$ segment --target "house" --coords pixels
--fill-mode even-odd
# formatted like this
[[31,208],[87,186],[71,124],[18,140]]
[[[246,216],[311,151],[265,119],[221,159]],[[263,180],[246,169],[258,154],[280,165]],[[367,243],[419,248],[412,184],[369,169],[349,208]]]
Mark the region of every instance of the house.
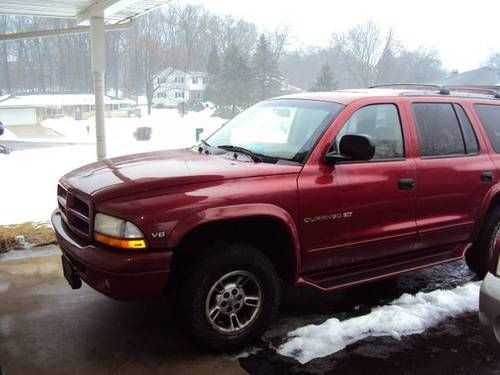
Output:
[[160,73],[156,78],[155,84],[157,88],[153,97],[153,105],[157,106],[160,105],[167,107],[176,107],[179,103],[198,102],[205,100],[205,94],[208,78],[206,73],[193,71],[186,72],[170,68]]
[[445,86],[495,86],[500,85],[500,70],[490,67],[484,67],[477,69],[458,74],[453,74],[446,77],[436,82],[438,84]]
[[[57,94],[55,95],[46,94],[42,95],[8,95],[0,97],[0,119],[6,126],[27,125],[35,125],[48,118],[56,118],[68,116],[78,120],[86,119],[94,115],[95,107],[94,95],[90,94]],[[129,116],[131,107],[135,105],[133,101],[126,99],[105,96],[105,109],[107,117],[122,117]]]

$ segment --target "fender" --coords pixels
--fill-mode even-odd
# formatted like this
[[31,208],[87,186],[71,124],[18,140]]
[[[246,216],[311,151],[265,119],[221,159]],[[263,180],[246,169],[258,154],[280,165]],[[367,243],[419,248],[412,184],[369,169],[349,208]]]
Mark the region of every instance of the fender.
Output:
[[478,214],[475,227],[473,233],[472,239],[475,240],[479,236],[480,230],[485,219],[492,202],[496,196],[500,194],[500,183],[497,183],[490,188],[484,197]]
[[168,236],[167,245],[168,248],[173,248],[177,246],[188,232],[200,225],[230,219],[238,219],[254,217],[269,217],[277,219],[286,226],[292,239],[296,258],[296,276],[300,274],[301,261],[300,244],[298,231],[295,222],[290,214],[282,208],[271,204],[262,204],[244,204],[209,208],[186,217],[177,223],[177,224]]

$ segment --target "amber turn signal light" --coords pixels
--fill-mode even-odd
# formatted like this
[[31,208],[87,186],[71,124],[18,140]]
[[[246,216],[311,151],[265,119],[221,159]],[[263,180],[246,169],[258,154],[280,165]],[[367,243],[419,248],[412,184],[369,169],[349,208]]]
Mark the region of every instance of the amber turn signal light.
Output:
[[117,248],[129,250],[145,249],[147,247],[144,239],[120,239],[103,235],[99,233],[95,233],[95,240],[106,245]]

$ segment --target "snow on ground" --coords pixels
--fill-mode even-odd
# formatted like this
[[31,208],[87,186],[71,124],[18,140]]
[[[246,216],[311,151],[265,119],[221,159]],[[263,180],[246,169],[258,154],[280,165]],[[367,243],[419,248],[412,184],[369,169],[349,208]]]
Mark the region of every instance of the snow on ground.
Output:
[[456,316],[463,313],[478,310],[480,282],[472,282],[449,290],[435,290],[427,293],[421,292],[414,295],[404,294],[399,298],[389,304],[375,308],[369,314],[341,321],[335,318],[330,319],[319,325],[309,325],[296,329],[288,334],[290,339],[278,348],[278,353],[282,355],[292,357],[303,364],[317,358],[328,356],[358,341],[371,336],[391,336],[399,340],[404,335],[419,334],[447,318]]
[[[0,154],[0,225],[14,224],[28,221],[43,222],[48,221],[52,210],[57,206],[56,197],[56,188],[59,178],[71,170],[96,160],[93,130],[87,135],[87,124],[93,124],[93,120],[87,121],[76,121],[70,118],[57,120],[49,120],[43,124],[66,137],[62,138],[68,142],[87,143],[71,146],[63,146],[16,151],[8,155]],[[212,111],[208,109],[197,113],[189,113],[181,118],[176,109],[156,109],[151,115],[140,118],[106,118],[107,149],[110,157],[141,152],[189,147],[195,144],[195,128],[205,128],[202,137],[206,138],[226,121],[216,117],[211,117]],[[152,128],[152,139],[148,141],[136,141],[133,135],[138,126],[147,126]],[[52,139],[45,139],[44,142],[52,142]]]
[[18,140],[18,137],[8,129],[6,127],[4,130],[4,134],[2,136],[1,140]]
[[[134,146],[133,152],[148,151],[159,149],[171,148],[188,147],[194,144],[196,128],[204,128],[203,137],[206,137],[222,125],[226,120],[216,117],[212,117],[213,110],[207,108],[200,112],[191,112],[181,117],[176,109],[153,109],[151,115],[145,115],[140,118],[135,117],[125,118],[106,118],[106,135],[110,148],[110,152],[114,155],[130,154],[129,147]],[[68,117],[43,120],[42,125],[64,136],[64,141],[78,143],[95,143],[95,135],[94,118],[78,121]],[[135,142],[133,135],[138,127],[152,127],[152,139],[147,142]]]

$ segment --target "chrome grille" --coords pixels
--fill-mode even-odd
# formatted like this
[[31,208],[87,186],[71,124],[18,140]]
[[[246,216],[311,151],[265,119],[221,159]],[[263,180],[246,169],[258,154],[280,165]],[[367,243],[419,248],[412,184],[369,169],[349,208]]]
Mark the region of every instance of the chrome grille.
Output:
[[60,185],[58,185],[57,194],[58,206],[64,221],[71,231],[83,238],[90,239],[92,236],[92,215],[90,202],[89,202],[83,197]]

